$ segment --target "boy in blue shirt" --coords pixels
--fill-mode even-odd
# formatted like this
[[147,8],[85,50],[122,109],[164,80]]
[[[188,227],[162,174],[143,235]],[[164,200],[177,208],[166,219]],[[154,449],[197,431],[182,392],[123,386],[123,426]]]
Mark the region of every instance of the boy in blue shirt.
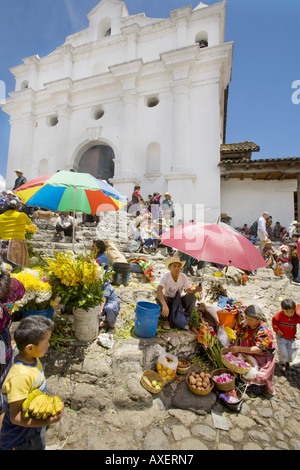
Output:
[[101,305],[100,314],[100,327],[107,326],[113,330],[117,317],[120,310],[120,303],[117,295],[114,289],[110,283],[104,285],[103,297],[103,301]]
[[45,420],[40,420],[32,417],[26,418],[22,412],[22,406],[23,402],[32,391],[39,388],[43,394],[47,392],[46,382],[42,365],[40,360],[47,352],[49,345],[49,341],[54,324],[50,319],[40,316],[31,316],[21,320],[20,324],[13,335],[19,352],[15,357],[13,365],[8,374],[3,385],[2,393],[4,401],[5,413],[0,434],[0,450],[45,450],[45,438],[46,426],[57,422],[61,419],[63,412],[54,417],[50,416]]

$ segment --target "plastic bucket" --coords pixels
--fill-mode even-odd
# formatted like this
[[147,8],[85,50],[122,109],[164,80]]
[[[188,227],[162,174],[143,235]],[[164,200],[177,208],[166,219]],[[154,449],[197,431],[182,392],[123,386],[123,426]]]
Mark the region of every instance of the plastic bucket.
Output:
[[52,320],[54,314],[54,310],[51,306],[49,309],[40,310],[32,311],[29,310],[23,311],[23,317],[25,318],[31,316],[43,316]]
[[89,341],[93,341],[97,338],[99,331],[99,312],[100,308],[99,307],[86,311],[79,309],[73,309],[74,323],[74,332],[75,336],[78,341],[88,342]]
[[225,327],[227,326],[232,329],[234,328],[236,321],[238,312],[237,310],[233,310],[229,312],[220,310],[218,311],[217,312],[217,316],[218,314],[220,324],[224,326]]
[[135,323],[134,332],[137,337],[146,338],[153,338],[156,333],[160,311],[161,307],[157,304],[148,302],[138,302],[136,306],[135,315]]
[[127,286],[129,282],[130,277],[131,265],[130,263],[123,263],[115,262],[117,263],[113,263],[113,271],[116,273],[113,275],[112,284],[115,285],[122,285]]

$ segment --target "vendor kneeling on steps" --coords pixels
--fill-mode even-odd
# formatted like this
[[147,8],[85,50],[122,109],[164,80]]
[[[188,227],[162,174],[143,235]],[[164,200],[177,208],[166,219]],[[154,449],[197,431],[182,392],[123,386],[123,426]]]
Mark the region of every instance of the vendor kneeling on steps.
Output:
[[[162,307],[161,314],[165,319],[163,326],[164,329],[170,329],[174,321],[172,322],[171,316],[173,312],[172,308],[176,299],[177,302],[179,296],[182,305],[183,311],[187,319],[192,315],[196,300],[195,293],[203,291],[201,284],[194,289],[189,288],[189,281],[187,276],[183,273],[181,271],[186,261],[181,261],[177,253],[176,252],[172,258],[167,258],[165,263],[166,267],[170,272],[163,275],[157,289],[157,303]],[[182,291],[185,290],[186,294],[181,297]],[[184,329],[188,330],[189,328],[187,323]]]

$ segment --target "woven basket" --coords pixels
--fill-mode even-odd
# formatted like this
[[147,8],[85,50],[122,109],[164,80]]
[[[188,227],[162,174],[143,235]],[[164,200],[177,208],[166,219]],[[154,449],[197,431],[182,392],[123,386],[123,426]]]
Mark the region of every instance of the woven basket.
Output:
[[[190,369],[190,365],[189,361],[188,361],[184,359],[180,359],[179,357],[178,362],[177,370],[176,372],[181,375],[186,374],[189,370]],[[181,362],[181,366],[180,364]]]
[[192,372],[200,373],[201,371],[201,369],[197,367],[198,368],[194,367],[193,370],[190,371],[186,378],[186,382],[188,386],[188,387],[191,391],[193,393],[200,396],[204,396],[209,394],[212,390],[214,386],[214,382],[212,381],[211,380],[212,386],[208,389],[202,390],[198,390],[192,387],[189,382],[189,376],[190,376]]
[[[153,394],[155,394],[159,393],[162,389],[164,384],[163,383],[162,378],[159,374],[154,371],[150,370],[147,370],[143,372],[141,379],[141,385],[148,391]],[[155,380],[163,385],[160,389],[157,389],[152,386],[152,381]]]
[[[234,372],[228,369],[222,368],[221,369],[217,369],[212,372],[212,379],[214,383],[216,388],[223,391],[228,391],[233,389],[234,387],[235,389],[235,382],[236,376]],[[232,376],[232,380],[228,382],[224,383],[220,383],[215,380],[215,376],[218,376],[222,374],[223,373],[228,373]]]
[[[239,374],[244,374],[248,372],[253,365],[251,361],[247,358],[247,362],[248,362],[250,366],[249,368],[245,368],[239,367],[231,363],[224,358],[224,355],[231,350],[229,349],[231,348],[225,348],[221,349],[221,359],[224,365],[231,371],[235,372]],[[246,356],[242,353],[243,356],[245,357]]]

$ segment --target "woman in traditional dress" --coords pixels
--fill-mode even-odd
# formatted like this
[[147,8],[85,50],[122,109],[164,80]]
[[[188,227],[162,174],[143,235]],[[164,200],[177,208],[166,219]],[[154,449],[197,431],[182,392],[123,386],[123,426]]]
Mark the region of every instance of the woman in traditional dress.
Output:
[[8,206],[8,210],[0,215],[0,233],[1,253],[3,260],[9,262],[14,268],[16,265],[23,266],[28,266],[29,258],[27,244],[25,239],[26,229],[26,225],[31,225],[31,219],[23,212],[19,212],[18,208],[18,204],[16,200],[11,200]]
[[258,305],[250,305],[244,310],[245,318],[238,326],[236,332],[237,338],[234,346],[230,347],[233,354],[241,352],[253,357],[258,365],[258,371],[255,377],[251,379],[247,379],[242,375],[242,380],[251,385],[251,389],[257,394],[263,393],[266,391],[271,395],[275,395],[273,381],[275,365],[275,345],[272,330],[266,323],[263,313]]

